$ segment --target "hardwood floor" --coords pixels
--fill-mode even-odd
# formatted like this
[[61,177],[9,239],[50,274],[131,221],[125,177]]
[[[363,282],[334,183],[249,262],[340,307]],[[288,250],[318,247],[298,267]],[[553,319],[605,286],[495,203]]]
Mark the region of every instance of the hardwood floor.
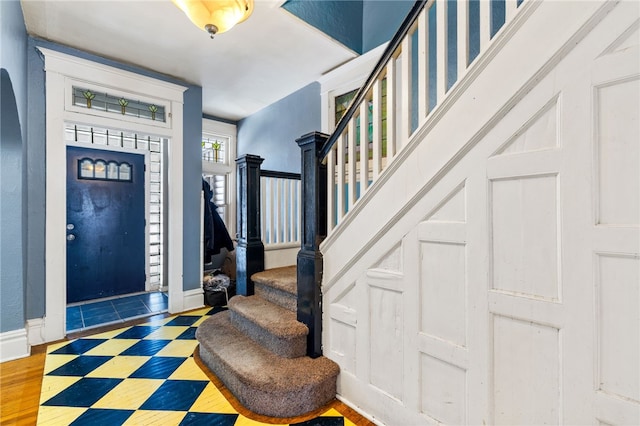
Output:
[[[47,345],[33,346],[29,357],[0,364],[0,425],[36,425]],[[357,426],[368,426],[374,424],[354,410],[337,400],[332,402],[321,409],[302,417],[287,419],[272,418],[255,414],[245,409],[231,394],[220,380],[205,369],[211,381],[221,392],[238,412],[250,419],[264,423],[277,424],[300,422],[312,419],[328,409],[333,408]],[[93,333],[103,332],[109,329],[115,329],[142,322],[135,321],[130,323],[98,329],[69,336],[69,340]],[[194,358],[202,369],[196,349]]]
[[26,358],[7,362],[0,364],[0,425],[36,425],[46,351],[46,345],[32,347],[32,355]]

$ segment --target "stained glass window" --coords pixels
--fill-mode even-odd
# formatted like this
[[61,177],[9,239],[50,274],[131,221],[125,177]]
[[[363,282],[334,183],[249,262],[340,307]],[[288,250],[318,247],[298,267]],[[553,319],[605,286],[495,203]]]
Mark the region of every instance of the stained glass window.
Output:
[[127,116],[135,117],[162,122],[166,122],[166,112],[164,106],[147,103],[139,100],[127,99],[121,96],[111,95],[107,93],[94,91],[93,90],[79,87],[73,87],[72,92],[72,99],[73,105]]
[[210,134],[203,133],[202,142],[202,159],[207,162],[214,163],[227,164],[226,154],[229,138]]
[[351,102],[359,90],[357,89],[351,91],[344,94],[338,96],[334,98],[335,104],[335,125],[337,125],[345,113],[349,106]]

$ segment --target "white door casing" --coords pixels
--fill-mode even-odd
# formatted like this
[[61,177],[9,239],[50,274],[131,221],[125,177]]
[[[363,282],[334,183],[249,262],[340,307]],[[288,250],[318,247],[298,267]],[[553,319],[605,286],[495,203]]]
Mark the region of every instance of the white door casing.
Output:
[[[551,59],[502,104],[485,101],[488,120],[469,113],[485,93],[499,100],[508,86],[522,70],[512,69],[495,74],[501,84],[491,84],[481,75],[467,97],[460,96],[439,121],[409,142],[410,153],[402,153],[381,179],[390,189],[378,188],[360,201],[356,216],[321,245],[325,262],[323,338],[325,355],[340,363],[339,396],[381,424],[640,424],[640,125],[639,5],[633,2],[595,4],[543,2],[530,19],[549,22],[548,35],[572,31],[557,51],[544,44]],[[516,60],[527,67],[517,48],[495,58],[503,63]],[[402,194],[401,187],[418,190]]]
[[[183,93],[186,88],[43,48],[37,48],[45,55],[46,89],[46,210],[45,229],[45,315],[36,332],[40,336],[30,336],[29,341],[33,344],[48,342],[65,338],[66,286],[66,249],[65,236],[66,214],[66,174],[60,172],[60,167],[65,164],[66,149],[64,134],[64,121],[95,124],[110,127],[124,127],[149,134],[157,134],[169,139],[167,158],[168,168],[168,227],[166,260],[168,264],[169,302],[169,312],[179,312],[183,310],[185,297],[182,280],[182,178],[183,156],[182,151]],[[136,94],[138,98],[164,105],[168,117],[165,123],[158,122],[148,123],[141,119],[125,116],[114,119],[111,114],[93,110],[87,111],[73,106],[70,97],[71,84],[78,81],[101,87],[116,93]]]

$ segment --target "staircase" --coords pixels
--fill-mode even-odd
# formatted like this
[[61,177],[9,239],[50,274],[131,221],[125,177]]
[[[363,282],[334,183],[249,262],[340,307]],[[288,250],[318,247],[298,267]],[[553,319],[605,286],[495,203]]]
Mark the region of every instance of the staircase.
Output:
[[255,274],[251,277],[255,285],[255,296],[235,296],[229,302],[229,310],[212,316],[198,327],[196,337],[200,344],[199,355],[206,366],[221,380],[244,407],[256,413],[272,417],[296,417],[319,408],[336,398],[336,384],[339,368],[334,362],[322,356],[314,359],[306,356],[308,327],[296,320],[296,266],[272,269]]

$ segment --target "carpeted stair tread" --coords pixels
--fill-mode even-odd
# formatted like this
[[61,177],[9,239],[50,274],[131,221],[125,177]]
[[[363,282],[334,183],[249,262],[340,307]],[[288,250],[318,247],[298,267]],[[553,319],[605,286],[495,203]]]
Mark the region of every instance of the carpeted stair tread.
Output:
[[245,296],[237,296],[229,300],[229,309],[239,314],[252,321],[257,325],[277,336],[282,337],[290,337],[305,336],[309,333],[307,326],[297,320],[295,313],[255,296],[243,297]]
[[230,317],[231,323],[250,338],[281,357],[293,358],[304,356],[306,352],[308,327],[296,319],[296,313],[281,307],[257,296],[236,296],[229,301]]
[[288,293],[294,296],[297,296],[297,270],[296,266],[289,266],[285,267],[275,268],[253,274],[250,279],[255,283],[259,283]]
[[212,316],[201,324],[196,331],[196,337],[200,344],[199,353],[202,360],[212,372],[218,376],[240,402],[248,409],[256,413],[274,417],[292,417],[301,415],[322,407],[336,397],[336,378],[339,372],[339,366],[325,357],[316,358],[302,357],[290,359],[281,357],[264,348],[247,337],[230,323],[230,312],[226,311]]

